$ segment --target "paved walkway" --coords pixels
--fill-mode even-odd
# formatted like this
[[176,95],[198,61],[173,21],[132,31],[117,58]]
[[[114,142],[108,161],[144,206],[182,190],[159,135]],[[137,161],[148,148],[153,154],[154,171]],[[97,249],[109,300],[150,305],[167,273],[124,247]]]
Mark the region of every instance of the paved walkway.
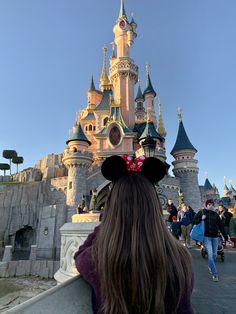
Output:
[[205,259],[202,258],[200,250],[195,246],[191,251],[193,258],[193,262],[195,277],[195,282],[192,301],[194,308],[196,314],[236,314],[236,249],[225,249],[225,262],[221,263],[220,259],[217,259],[217,267],[219,274],[220,282],[213,282],[211,276],[208,271],[207,262],[207,258]]

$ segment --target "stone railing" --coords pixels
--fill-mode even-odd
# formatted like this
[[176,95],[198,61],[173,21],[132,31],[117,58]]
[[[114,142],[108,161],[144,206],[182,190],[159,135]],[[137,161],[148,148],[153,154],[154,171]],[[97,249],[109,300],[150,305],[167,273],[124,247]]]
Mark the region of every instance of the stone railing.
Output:
[[90,287],[82,278],[77,276],[57,286],[52,288],[29,300],[11,309],[4,312],[4,313],[15,314],[42,314],[40,313],[49,314],[64,314],[68,313],[73,314],[83,313],[84,314],[91,314],[93,313],[91,301],[91,296],[92,292]]

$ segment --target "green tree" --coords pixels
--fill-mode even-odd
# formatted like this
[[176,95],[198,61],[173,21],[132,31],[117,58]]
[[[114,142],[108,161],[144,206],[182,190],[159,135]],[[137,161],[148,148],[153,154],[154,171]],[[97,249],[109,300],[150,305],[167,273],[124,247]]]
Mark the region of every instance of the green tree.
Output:
[[5,163],[0,163],[0,170],[3,170],[4,172],[4,177],[5,175],[6,170],[9,170],[10,169],[10,165]]
[[10,160],[10,176],[11,174],[11,162],[13,158],[13,157],[17,157],[17,152],[14,150],[3,150],[2,156],[5,158]]
[[23,157],[18,156],[14,156],[12,159],[12,163],[13,163],[17,165],[17,174],[18,172],[18,165],[23,163],[24,160]]

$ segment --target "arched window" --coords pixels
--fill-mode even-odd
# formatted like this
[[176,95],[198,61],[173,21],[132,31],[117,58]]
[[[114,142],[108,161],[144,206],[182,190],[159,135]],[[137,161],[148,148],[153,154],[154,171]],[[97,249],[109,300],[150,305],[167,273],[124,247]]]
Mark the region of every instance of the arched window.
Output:
[[73,147],[73,152],[77,152],[77,148],[75,147]]
[[103,120],[103,124],[105,127],[108,121],[108,117],[107,117]]
[[88,131],[88,127],[86,125],[85,130],[86,131]]
[[95,125],[93,128],[93,131],[97,130],[96,129]]
[[89,127],[89,131],[92,131],[93,129],[93,127],[90,123]]

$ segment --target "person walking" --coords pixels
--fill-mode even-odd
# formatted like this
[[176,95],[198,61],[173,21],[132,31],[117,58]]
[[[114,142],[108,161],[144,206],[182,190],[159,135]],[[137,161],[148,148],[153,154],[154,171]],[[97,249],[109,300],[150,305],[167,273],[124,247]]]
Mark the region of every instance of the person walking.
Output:
[[112,181],[112,187],[108,195],[104,208],[104,214],[101,223],[87,239],[74,256],[77,269],[81,275],[93,288],[93,313],[114,314],[145,314],[161,313],[192,314],[191,296],[193,285],[193,273],[191,255],[169,232],[163,219],[161,205],[154,184],[163,178],[166,172],[166,167],[159,159],[152,157],[145,159],[141,171],[128,171],[125,160],[118,156],[111,156],[104,161],[101,168],[103,176],[108,180]]
[[234,207],[229,210],[232,215],[232,219],[231,217],[229,225],[229,230],[230,238],[234,245],[233,247],[236,248],[236,207]]
[[177,220],[180,224],[181,230],[181,234],[184,240],[184,246],[188,247],[186,248],[191,248],[191,242],[190,233],[192,228],[193,216],[191,212],[189,211],[188,206],[184,203],[182,203],[179,211],[177,216]]
[[177,217],[178,211],[174,204],[173,205],[173,201],[172,199],[168,199],[167,204],[164,209],[165,210],[169,213],[169,215],[167,219],[167,225],[170,229],[171,225],[171,224],[173,220],[173,216]]
[[219,242],[219,230],[227,242],[228,236],[225,231],[224,226],[222,222],[218,213],[214,209],[214,199],[208,199],[205,203],[206,208],[198,212],[194,218],[194,224],[199,224],[203,219],[205,223],[204,240],[204,245],[207,251],[208,261],[208,268],[214,282],[218,282],[219,278],[218,271],[215,263],[217,255],[217,250]]
[[230,221],[233,215],[229,212],[227,208],[222,205],[224,204],[220,204],[218,205],[219,213],[219,214],[225,229],[225,233],[226,232],[228,236],[229,234],[229,227]]

